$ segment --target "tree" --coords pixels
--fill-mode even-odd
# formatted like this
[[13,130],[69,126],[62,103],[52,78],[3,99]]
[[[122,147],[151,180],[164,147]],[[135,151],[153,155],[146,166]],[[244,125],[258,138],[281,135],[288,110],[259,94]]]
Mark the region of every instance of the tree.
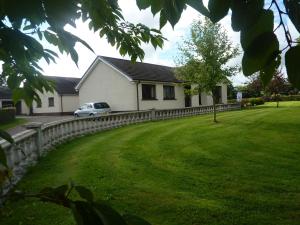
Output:
[[288,83],[283,73],[279,70],[277,71],[276,71],[272,79],[268,85],[267,85],[265,89],[265,93],[270,95],[271,94],[288,94],[289,90]]
[[6,86],[7,85],[6,82],[5,78],[0,76],[0,87]]
[[90,29],[98,33],[101,37],[106,36],[109,43],[117,48],[121,55],[129,55],[134,62],[138,59],[142,60],[144,56],[144,52],[140,45],[143,43],[150,43],[155,47],[162,47],[164,39],[159,30],[149,28],[141,24],[135,24],[125,21],[118,5],[118,0],[71,0],[67,1],[55,0],[30,0],[26,1],[8,0],[3,0],[0,4],[1,11],[0,20],[0,60],[3,64],[1,78],[7,80],[8,87],[13,90],[13,99],[16,100],[23,98],[29,106],[33,100],[40,102],[37,92],[52,91],[54,84],[42,78],[42,68],[38,66],[39,61],[43,59],[49,63],[54,62],[58,55],[53,51],[44,47],[46,42],[59,49],[60,53],[68,53],[77,65],[79,55],[74,48],[76,43],[81,43],[92,51],[90,47],[87,43],[71,33],[63,29],[67,24],[76,27],[75,21],[80,18],[84,21],[88,21]]
[[264,87],[259,75],[260,74],[256,74],[250,77],[250,80],[247,84],[245,88],[245,93],[244,97],[248,98],[251,97],[261,97],[263,95]]
[[[230,12],[233,30],[241,33],[240,38],[241,45],[244,51],[242,63],[242,67],[244,75],[249,76],[257,72],[260,72],[261,79],[265,84],[269,82],[280,64],[282,55],[285,54],[285,63],[289,80],[295,88],[300,88],[300,71],[298,63],[300,56],[300,48],[296,39],[292,37],[288,27],[288,20],[291,20],[298,32],[300,32],[300,0],[208,0],[208,8],[203,4],[203,0],[136,0],[140,9],[151,8],[153,14],[159,13],[160,17],[160,27],[163,27],[168,21],[173,27],[178,22],[184,9],[188,5],[194,8],[201,14],[211,19],[214,23],[218,22]],[[280,50],[279,42],[275,33],[281,27],[285,35],[286,46]],[[279,25],[274,30],[274,14],[279,18]]]
[[[48,42],[56,47],[61,51],[71,55],[72,59],[77,63],[78,55],[74,47],[77,41],[90,48],[85,42],[74,35],[64,30],[64,25],[76,26],[75,21],[80,18],[84,21],[88,21],[91,29],[99,33],[101,37],[106,36],[108,42],[117,48],[121,55],[129,55],[133,61],[138,59],[143,60],[144,52],[140,46],[142,42],[150,43],[155,47],[162,47],[164,39],[159,30],[149,28],[141,24],[133,24],[128,22],[123,18],[121,10],[118,5],[118,0],[71,0],[67,1],[51,0],[30,0],[26,1],[4,0],[0,3],[1,10],[0,33],[0,61],[5,62],[2,67],[3,71],[1,75],[7,78],[8,85],[13,91],[13,97],[15,101],[23,97],[29,105],[33,100],[40,101],[36,91],[51,91],[54,84],[41,78],[42,70],[38,65],[39,60],[44,59],[49,63],[55,61],[57,54],[49,49],[44,48],[43,43]],[[233,30],[241,32],[241,42],[244,52],[242,67],[245,75],[250,75],[260,71],[262,80],[266,83],[270,81],[281,60],[282,54],[285,53],[285,62],[289,79],[294,87],[300,88],[300,71],[297,64],[297,60],[300,56],[300,46],[297,46],[297,40],[293,38],[289,32],[287,22],[289,18],[300,32],[300,0],[209,0],[207,8],[201,0],[135,0],[140,10],[150,8],[153,14],[159,14],[160,20],[160,28],[164,27],[168,21],[174,27],[179,20],[183,11],[187,6],[191,6],[201,14],[209,18],[215,23],[224,18],[231,10],[232,26]],[[281,50],[275,32],[279,27],[283,29],[286,39],[286,46]],[[280,22],[278,27],[274,29],[274,17],[275,13],[279,18]]]
[[185,41],[183,45],[179,47],[180,52],[180,56],[177,63],[179,68],[176,71],[177,76],[188,84],[197,84],[196,88],[191,89],[191,93],[198,93],[202,91],[212,95],[214,114],[214,122],[217,122],[216,117],[216,105],[218,93],[217,85],[228,81],[227,77],[235,74],[240,69],[236,66],[229,66],[228,63],[231,59],[235,58],[238,54],[238,48],[232,46],[232,43],[230,42],[226,33],[219,24],[213,24],[209,19],[205,19],[203,24],[200,20],[193,22],[191,29],[191,37]]
[[285,78],[283,73],[280,71],[276,71],[276,72],[270,83],[266,86],[265,91],[267,94],[271,95],[271,98],[272,100],[277,102],[277,109],[279,106],[279,101],[281,101],[281,93],[288,93],[288,87],[287,82]]
[[237,90],[233,85],[231,81],[230,80],[227,84],[227,95],[228,99],[236,99],[237,91]]

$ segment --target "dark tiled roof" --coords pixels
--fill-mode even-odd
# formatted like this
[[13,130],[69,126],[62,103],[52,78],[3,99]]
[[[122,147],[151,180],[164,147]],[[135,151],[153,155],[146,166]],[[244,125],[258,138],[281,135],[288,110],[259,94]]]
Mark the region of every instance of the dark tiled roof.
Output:
[[176,82],[176,83],[180,82],[175,76],[174,72],[174,68],[165,66],[139,62],[133,63],[131,61],[127,60],[108,57],[100,56],[101,58],[109,63],[127,75],[133,80],[144,81],[148,81],[169,82]]
[[71,95],[78,94],[75,89],[75,86],[79,83],[80,79],[81,78],[67,77],[49,76],[44,77],[49,80],[50,80],[54,81],[56,85],[55,88],[58,94],[62,95],[66,95],[70,94]]
[[[55,89],[58,94],[63,95],[77,95],[78,93],[77,91],[76,93],[75,86],[79,83],[80,79],[81,78],[67,77],[49,76],[45,76],[46,79],[50,80],[55,82]],[[0,99],[11,99],[12,97],[12,91],[7,87],[0,87]]]
[[12,98],[12,94],[11,90],[7,87],[0,87],[0,99],[10,99]]

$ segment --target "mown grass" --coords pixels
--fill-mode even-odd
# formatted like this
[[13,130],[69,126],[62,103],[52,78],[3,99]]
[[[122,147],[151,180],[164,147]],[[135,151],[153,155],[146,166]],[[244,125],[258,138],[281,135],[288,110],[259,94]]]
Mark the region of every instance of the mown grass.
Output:
[[3,123],[0,123],[0,130],[8,130],[15,127],[26,123],[28,121],[25,119],[21,118],[17,118],[12,121]]
[[[78,139],[60,146],[40,161],[38,165],[31,169],[17,188],[29,192],[37,191],[46,186],[56,186],[67,183],[70,179],[91,189],[97,198],[105,200],[122,213],[131,213],[145,218],[154,225],[204,225],[208,224],[229,225],[275,225],[300,224],[300,102],[291,103],[281,103],[277,110],[275,103],[249,110],[220,113],[217,118],[221,121],[217,124],[212,123],[212,115],[140,124],[121,128]],[[0,224],[26,224],[35,225],[74,224],[72,216],[68,210],[49,204],[31,200],[15,202],[8,202],[2,212],[0,219]]]

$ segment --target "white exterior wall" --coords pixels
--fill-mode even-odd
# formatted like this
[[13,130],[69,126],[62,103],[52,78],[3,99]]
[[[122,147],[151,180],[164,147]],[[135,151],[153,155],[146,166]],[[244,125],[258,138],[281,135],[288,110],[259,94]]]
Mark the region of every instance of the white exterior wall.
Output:
[[119,72],[103,62],[99,62],[91,72],[86,78],[82,84],[79,91],[79,104],[81,105],[85,103],[92,102],[99,102],[103,101],[108,103],[113,111],[120,111],[137,110],[136,84],[134,82],[130,82],[129,79],[124,76]]
[[[213,100],[211,95],[205,93],[201,93],[201,105],[211,105],[213,104]],[[220,84],[217,86],[221,86],[221,93],[222,102],[223,104],[227,104],[227,85],[225,84]],[[193,95],[192,98],[192,106],[195,107],[199,106],[199,95]],[[192,84],[192,88],[194,88],[193,86]]]
[[[164,83],[166,84],[160,83],[151,83],[143,82],[139,84],[139,100],[140,110],[146,110],[155,108],[156,109],[165,109],[184,108],[185,106],[184,87],[178,84]],[[142,84],[151,84],[156,86],[156,99],[158,100],[143,100],[142,97]],[[173,86],[175,87],[175,100],[164,100],[163,93],[163,87],[164,85]]]
[[79,96],[77,95],[63,95],[62,98],[62,112],[66,113],[73,112],[77,109],[79,108]]
[[21,113],[25,115],[29,115],[30,113],[30,109],[26,104],[24,100],[21,100]]
[[223,104],[227,104],[227,85],[225,84],[220,85],[222,86],[222,102]]
[[[43,94],[39,94],[40,100],[41,98],[42,106],[39,108],[37,108],[37,104],[35,101],[33,104],[33,111],[34,115],[36,113],[60,113],[61,111],[61,99],[59,94],[55,91],[53,93],[49,92]],[[54,97],[54,107],[49,107],[48,104],[48,98],[50,97]]]

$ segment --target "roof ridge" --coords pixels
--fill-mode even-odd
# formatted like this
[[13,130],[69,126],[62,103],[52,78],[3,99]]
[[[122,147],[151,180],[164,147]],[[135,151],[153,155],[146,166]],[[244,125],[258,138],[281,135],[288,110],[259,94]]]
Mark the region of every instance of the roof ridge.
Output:
[[75,79],[82,79],[79,77],[73,77],[61,76],[57,76],[47,75],[43,75],[44,77],[55,78],[62,78]]
[[[135,63],[144,64],[156,66],[159,66],[173,69],[176,67],[174,67],[164,65],[151,63],[145,62],[137,62],[139,61],[135,62]],[[104,58],[108,58],[117,60],[121,60],[129,62],[131,62],[131,60],[120,58],[111,57],[107,56],[98,55],[98,57]]]

